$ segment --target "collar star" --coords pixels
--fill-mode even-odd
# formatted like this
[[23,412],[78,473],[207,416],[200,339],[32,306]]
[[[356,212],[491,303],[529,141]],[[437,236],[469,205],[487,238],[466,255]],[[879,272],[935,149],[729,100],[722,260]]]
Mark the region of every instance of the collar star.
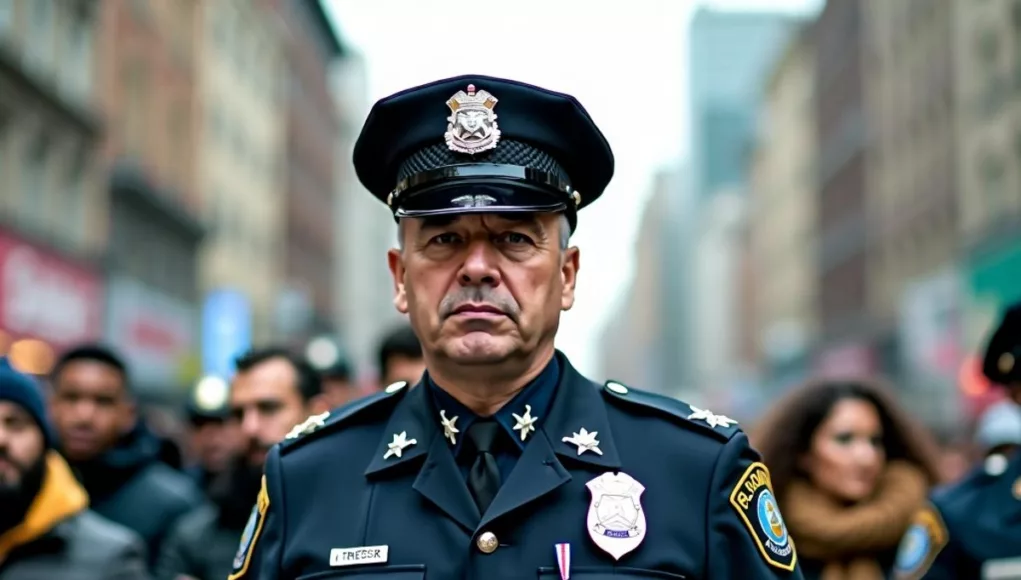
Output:
[[524,442],[529,432],[535,431],[535,427],[534,425],[538,419],[537,417],[532,417],[530,413],[531,409],[531,405],[525,405],[525,412],[523,416],[511,413],[516,422],[516,423],[513,427],[514,430],[519,430],[520,432],[521,441]]
[[407,439],[407,434],[405,430],[399,434],[394,434],[394,438],[392,442],[388,444],[388,450],[384,455],[384,459],[387,459],[392,456],[401,457],[403,450],[407,447],[417,444],[417,439]]
[[445,416],[445,410],[440,411],[441,422],[444,432],[444,437],[448,439],[452,445],[456,445],[456,434],[460,432],[455,425],[459,417],[455,416],[449,419]]
[[330,415],[328,411],[318,415],[313,415],[309,417],[304,421],[296,426],[286,435],[285,439],[295,439],[308,434],[324,426],[326,418]]
[[700,409],[694,406],[689,405],[692,412],[688,417],[689,420],[701,420],[705,422],[711,427],[722,427],[726,428],[737,423],[737,421],[723,415],[717,415],[708,410]]
[[579,432],[575,432],[571,437],[564,437],[561,441],[577,446],[577,454],[580,455],[586,451],[590,451],[600,455],[604,454],[599,447],[599,442],[596,438],[598,432],[588,432],[583,426]]

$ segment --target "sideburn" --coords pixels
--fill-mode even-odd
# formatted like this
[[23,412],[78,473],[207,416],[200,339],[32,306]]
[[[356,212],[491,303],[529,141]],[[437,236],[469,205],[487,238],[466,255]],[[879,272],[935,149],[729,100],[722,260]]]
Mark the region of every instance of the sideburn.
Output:
[[23,519],[32,503],[40,491],[45,478],[46,470],[46,452],[22,474],[22,480],[18,485],[0,487],[0,505],[5,507],[0,511],[0,534],[18,525]]

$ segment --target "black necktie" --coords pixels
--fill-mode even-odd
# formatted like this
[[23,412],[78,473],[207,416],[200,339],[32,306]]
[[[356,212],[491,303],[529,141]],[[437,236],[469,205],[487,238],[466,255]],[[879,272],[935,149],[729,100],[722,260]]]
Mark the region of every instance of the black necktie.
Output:
[[466,436],[475,453],[475,458],[469,472],[467,482],[469,490],[478,507],[480,514],[484,514],[486,510],[495,497],[501,484],[500,473],[493,452],[496,441],[500,433],[500,426],[493,418],[475,421],[467,430]]

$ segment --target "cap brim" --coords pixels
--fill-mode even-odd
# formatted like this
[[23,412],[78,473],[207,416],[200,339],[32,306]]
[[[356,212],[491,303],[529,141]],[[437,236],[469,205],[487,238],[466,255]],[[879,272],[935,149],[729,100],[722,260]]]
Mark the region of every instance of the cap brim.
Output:
[[511,184],[497,180],[480,178],[472,180],[460,180],[455,183],[440,183],[420,190],[402,200],[394,214],[396,218],[410,218],[469,213],[551,213],[567,211],[571,205],[562,194],[544,188],[523,183]]

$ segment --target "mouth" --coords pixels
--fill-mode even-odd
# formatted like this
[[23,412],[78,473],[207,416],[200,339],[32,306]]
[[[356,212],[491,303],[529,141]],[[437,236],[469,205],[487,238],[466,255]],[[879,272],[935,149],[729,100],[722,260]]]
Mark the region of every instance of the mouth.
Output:
[[486,304],[463,304],[452,311],[451,316],[491,317],[502,316],[506,316],[506,313],[497,307]]

